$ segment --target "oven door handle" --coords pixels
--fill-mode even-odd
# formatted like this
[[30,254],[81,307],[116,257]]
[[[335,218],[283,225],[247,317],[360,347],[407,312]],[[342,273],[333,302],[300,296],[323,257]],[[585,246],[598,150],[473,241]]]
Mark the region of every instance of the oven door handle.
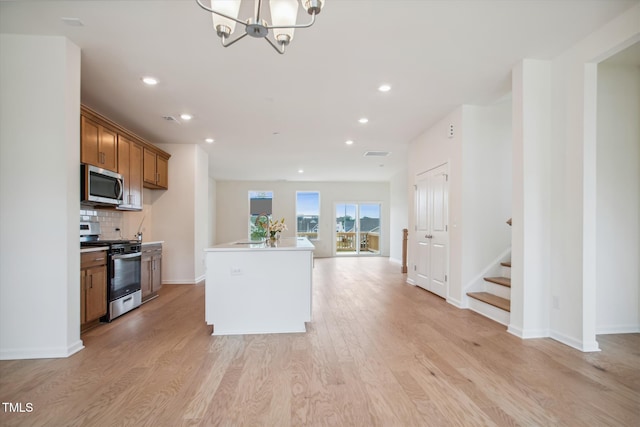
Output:
[[137,257],[141,257],[141,253],[139,252],[135,252],[137,253],[125,254],[120,254],[112,255],[112,259],[128,259]]

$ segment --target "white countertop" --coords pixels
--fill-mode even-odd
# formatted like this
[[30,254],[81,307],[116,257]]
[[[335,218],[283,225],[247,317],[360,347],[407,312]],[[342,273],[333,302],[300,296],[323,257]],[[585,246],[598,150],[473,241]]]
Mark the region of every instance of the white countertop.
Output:
[[241,240],[218,245],[208,248],[204,248],[205,252],[218,252],[241,251],[313,251],[316,247],[305,237],[283,237],[278,240],[275,247],[268,246],[266,243],[246,240]]
[[146,242],[142,242],[142,246],[156,244],[162,244],[165,242],[163,241],[152,241],[148,242],[144,241]]
[[81,248],[80,252],[82,253],[95,252],[100,251],[104,251],[109,249],[109,246],[100,246],[96,247],[91,247]]

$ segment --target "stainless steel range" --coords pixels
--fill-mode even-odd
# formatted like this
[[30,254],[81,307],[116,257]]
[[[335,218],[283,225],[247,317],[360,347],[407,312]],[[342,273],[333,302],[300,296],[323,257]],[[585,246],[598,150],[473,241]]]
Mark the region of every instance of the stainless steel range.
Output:
[[106,316],[100,320],[109,322],[119,316],[140,306],[141,302],[141,243],[136,240],[100,240],[100,224],[95,222],[80,222],[80,241],[81,247],[108,246],[107,279],[108,283],[107,292],[108,311]]

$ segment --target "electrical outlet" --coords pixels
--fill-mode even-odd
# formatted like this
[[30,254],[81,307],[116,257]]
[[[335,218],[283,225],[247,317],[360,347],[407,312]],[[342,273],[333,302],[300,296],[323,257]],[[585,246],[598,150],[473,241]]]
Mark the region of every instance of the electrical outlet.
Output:
[[557,296],[553,296],[552,299],[553,308],[555,309],[559,309],[560,308],[559,303],[559,298]]

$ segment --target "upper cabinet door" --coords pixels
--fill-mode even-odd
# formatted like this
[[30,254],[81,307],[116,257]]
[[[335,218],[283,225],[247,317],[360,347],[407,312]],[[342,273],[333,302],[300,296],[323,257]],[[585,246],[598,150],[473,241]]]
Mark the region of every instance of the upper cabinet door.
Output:
[[116,209],[126,210],[142,210],[142,147],[122,135],[118,135],[118,172],[124,177],[123,200],[123,204]]
[[81,162],[87,164],[96,165],[94,166],[102,167],[99,161],[101,157],[99,153],[99,130],[100,126],[98,124],[83,116],[81,119]]
[[117,171],[117,133],[83,116],[81,119],[81,162],[113,171]]

